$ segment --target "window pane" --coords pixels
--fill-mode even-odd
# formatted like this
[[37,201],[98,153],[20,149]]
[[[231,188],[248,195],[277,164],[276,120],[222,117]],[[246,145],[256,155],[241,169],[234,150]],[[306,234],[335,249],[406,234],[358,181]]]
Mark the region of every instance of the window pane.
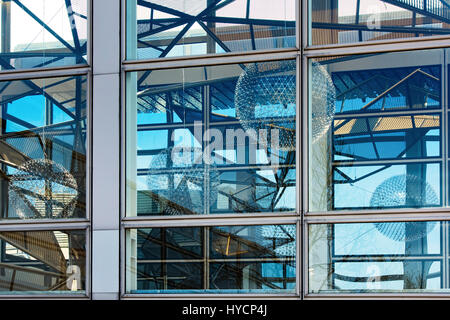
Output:
[[443,77],[444,50],[430,50],[379,54],[367,56],[359,55],[311,60],[309,66],[309,77],[310,169],[310,211],[366,209],[435,207],[444,205],[442,197],[442,111],[443,101],[442,88],[446,81]]
[[296,62],[291,60],[281,61],[163,70],[152,70],[127,73],[127,215],[190,215],[216,213],[232,213],[296,211],[296,201],[295,149],[296,143]]
[[320,0],[310,0],[309,44],[314,45],[340,44],[390,39],[424,37],[450,34],[450,7],[447,1],[419,0],[338,0],[334,1]]
[[183,0],[179,1],[149,0],[141,1],[127,0],[127,60],[148,59],[162,57],[184,56],[231,52],[238,52],[277,48],[296,47],[296,5],[295,0],[280,0],[275,2],[270,0],[260,0],[256,1],[244,0],[229,1],[221,0]]
[[51,1],[37,0],[15,0],[13,1],[0,1],[1,13],[0,19],[1,23],[0,31],[1,35],[0,64],[2,70],[17,69],[24,69],[44,67],[53,67],[80,64],[85,64],[87,60],[88,10],[88,0],[55,0]]
[[133,229],[127,232],[127,293],[133,293],[295,293],[296,275],[296,225],[266,225],[261,226],[192,227]]
[[447,222],[432,221],[434,222],[389,222],[309,225],[309,293],[364,292],[409,292],[440,291],[444,290],[445,260],[449,258],[444,256],[444,246],[443,227],[447,228]]
[[81,218],[86,216],[86,87],[87,76],[72,76],[68,77],[8,81],[0,81],[0,89],[2,93],[0,100],[2,121],[0,141],[0,188],[2,196],[0,215],[1,219],[42,219]]
[[86,287],[86,231],[40,231],[10,232],[0,232],[0,248],[1,252],[0,273],[0,294],[38,294],[43,292],[50,294],[85,293]]

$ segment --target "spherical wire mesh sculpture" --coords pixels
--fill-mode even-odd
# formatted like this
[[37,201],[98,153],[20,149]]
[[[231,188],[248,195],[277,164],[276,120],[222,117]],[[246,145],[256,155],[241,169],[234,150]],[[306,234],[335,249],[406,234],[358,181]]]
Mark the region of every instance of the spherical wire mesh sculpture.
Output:
[[314,143],[324,135],[329,130],[335,114],[335,109],[336,91],[332,80],[326,69],[320,64],[313,61],[311,73],[312,78],[311,85],[311,135],[312,143]]
[[78,194],[78,187],[75,178],[61,165],[49,159],[32,159],[20,165],[14,173],[10,177],[10,182],[9,186],[10,190],[10,210],[13,210],[17,216],[23,219],[43,217],[50,218],[64,218],[71,217],[77,204]]
[[212,200],[217,199],[219,180],[219,173],[214,163],[210,165],[204,164],[202,160],[203,154],[201,148],[189,147],[170,147],[153,157],[150,163],[149,170],[147,177],[147,186],[152,195],[158,202],[160,206],[160,212],[167,215],[198,214],[204,213],[205,209],[205,205],[209,205]]
[[[295,122],[294,118],[296,114],[296,61],[282,61],[280,62],[267,62],[248,65],[237,81],[235,97],[236,113],[244,130],[255,130],[257,134],[259,129],[279,129],[279,149],[295,150]],[[316,62],[312,62],[311,103],[312,139],[313,144],[328,131],[335,113],[336,90],[330,76],[324,67]]]
[[[385,179],[375,190],[370,201],[371,208],[414,207],[435,206],[439,205],[439,199],[431,186],[425,181],[413,175],[398,175]],[[395,241],[412,241],[422,238],[434,229],[438,222],[394,222],[392,223],[375,223],[377,230],[387,237]],[[407,193],[407,185],[415,189]]]
[[295,61],[280,61],[276,62],[264,62],[247,65],[244,71],[240,75],[235,88],[235,103],[236,113],[243,128],[247,131],[254,130],[257,135],[260,129],[264,129],[269,132],[273,129],[278,129],[279,148],[284,149],[291,150],[295,149],[295,126],[296,104],[296,65]]

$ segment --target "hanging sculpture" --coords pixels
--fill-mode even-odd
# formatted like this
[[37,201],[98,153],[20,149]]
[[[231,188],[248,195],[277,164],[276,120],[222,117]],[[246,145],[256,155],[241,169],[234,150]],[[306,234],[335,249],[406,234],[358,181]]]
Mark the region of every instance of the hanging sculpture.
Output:
[[296,61],[288,61],[264,62],[247,65],[237,81],[235,92],[235,103],[236,113],[243,128],[248,132],[252,129],[258,135],[258,130],[266,130],[270,133],[272,129],[278,130],[279,148],[287,150],[295,150],[295,140],[296,94]]
[[[384,180],[375,190],[370,201],[370,206],[374,208],[405,207],[414,207],[435,206],[439,205],[439,199],[431,186],[425,181],[414,175],[396,175]],[[375,223],[376,228],[384,235],[395,241],[410,241],[419,239],[427,235],[435,226],[436,222],[394,222],[390,223]],[[410,188],[409,192],[406,187]]]
[[205,205],[208,206],[210,202],[217,198],[219,179],[219,173],[214,165],[208,165],[204,164],[202,158],[203,154],[201,148],[189,147],[170,147],[153,157],[149,167],[149,173],[147,176],[147,186],[151,196],[159,203],[160,207],[159,211],[165,214],[173,215],[192,214],[202,214],[205,210]]
[[20,165],[14,173],[10,177],[10,182],[9,186],[10,190],[10,210],[14,210],[16,215],[22,219],[33,218],[67,218],[72,216],[77,204],[78,192],[78,187],[75,178],[61,165],[49,159],[32,159]]
[[314,61],[311,66],[311,75],[312,79],[311,84],[311,104],[310,102],[311,110],[311,140],[313,144],[318,140],[329,130],[335,114],[335,109],[336,91],[332,80],[326,69],[320,64]]

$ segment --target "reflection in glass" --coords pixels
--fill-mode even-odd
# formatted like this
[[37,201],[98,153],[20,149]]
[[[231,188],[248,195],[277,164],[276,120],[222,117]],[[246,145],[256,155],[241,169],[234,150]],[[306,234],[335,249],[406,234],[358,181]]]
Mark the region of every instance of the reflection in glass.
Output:
[[382,292],[437,291],[444,289],[446,269],[443,245],[442,229],[448,222],[381,222],[377,223],[321,224],[309,225],[309,293],[356,292]]
[[0,82],[1,97],[0,101],[2,122],[0,140],[0,192],[2,196],[0,215],[2,219],[80,218],[86,216],[86,79],[86,75],[55,78],[8,81]]
[[269,225],[263,226],[194,227],[133,229],[127,232],[127,275],[126,284],[128,293],[270,293],[286,293],[295,291],[296,275],[296,225]]
[[[356,55],[343,58],[339,57],[327,58],[310,62],[309,100],[310,144],[310,210],[315,211],[397,208],[414,208],[443,206],[441,185],[442,155],[441,149],[442,123],[440,110],[442,106],[442,88],[443,80],[441,66],[443,62],[444,50],[430,50],[426,51],[387,53],[368,56]],[[325,108],[326,101],[313,97],[318,94],[314,75],[315,65],[320,65],[331,79],[335,96],[333,116],[329,124],[315,120],[318,116],[315,110]],[[325,77],[322,81],[325,87],[328,81]],[[321,132],[321,136],[314,135],[315,132]]]
[[86,241],[85,231],[73,231],[35,231],[13,232],[0,232],[0,294],[20,293],[24,294],[53,293],[84,293],[86,289],[86,251],[85,247]]
[[88,0],[54,0],[50,1],[38,0],[0,0],[1,14],[0,18],[1,26],[0,66],[2,70],[39,68],[44,67],[54,67],[79,64],[85,64],[87,60]]
[[295,34],[296,5],[295,0],[283,0],[275,2],[268,0],[261,0],[257,1],[243,0],[228,1],[224,0],[189,0],[177,1],[147,0],[143,1],[127,0],[127,59],[146,59],[162,57],[197,55],[211,53],[238,52],[265,49],[295,47],[296,43]]
[[340,44],[390,39],[424,37],[442,35],[448,35],[450,31],[450,4],[445,0],[336,0],[309,0],[310,9],[309,44],[314,45]]
[[178,69],[141,71],[127,74],[127,215],[190,215],[216,213],[233,213],[295,211],[296,201],[295,185],[296,109],[296,66],[294,60],[286,60],[234,65],[224,65]]

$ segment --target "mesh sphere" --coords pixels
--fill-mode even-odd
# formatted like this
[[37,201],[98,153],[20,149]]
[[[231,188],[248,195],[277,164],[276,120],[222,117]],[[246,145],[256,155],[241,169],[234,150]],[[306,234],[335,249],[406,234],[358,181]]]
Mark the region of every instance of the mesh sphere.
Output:
[[[214,165],[205,165],[202,161],[202,150],[199,148],[183,147],[184,148],[171,147],[154,156],[149,167],[149,174],[147,177],[147,186],[153,195],[159,196],[158,200],[162,213],[171,215],[192,214],[204,214],[205,204],[209,205],[210,201],[217,198],[217,187],[219,183],[219,173]],[[209,185],[209,191],[205,192],[208,188],[204,187]]]
[[256,63],[248,65],[237,81],[235,92],[235,103],[236,113],[242,126],[247,131],[254,130],[257,135],[259,130],[264,129],[269,131],[278,129],[279,148],[291,150],[295,149],[295,126],[296,104],[296,66],[295,61],[282,61],[280,62],[270,62]]
[[[439,205],[439,200],[436,194],[430,185],[421,179],[413,175],[397,175],[384,180],[375,190],[370,201],[370,206],[374,208],[399,207],[415,207],[434,206]],[[394,223],[376,223],[375,226],[380,232],[389,238],[396,241],[409,241],[419,239],[423,237],[431,231],[436,226],[435,222],[398,222]],[[407,184],[409,188],[407,193]]]
[[54,218],[71,217],[76,206],[78,195],[77,183],[75,179],[64,167],[53,161],[48,159],[33,159],[22,164],[15,173],[10,176],[10,203],[17,216],[21,218],[45,217]]
[[311,101],[311,110],[312,132],[311,131],[312,139],[312,143],[316,142],[319,139],[329,130],[335,114],[335,109],[336,91],[331,78],[326,69],[321,65],[314,61],[312,64]]

